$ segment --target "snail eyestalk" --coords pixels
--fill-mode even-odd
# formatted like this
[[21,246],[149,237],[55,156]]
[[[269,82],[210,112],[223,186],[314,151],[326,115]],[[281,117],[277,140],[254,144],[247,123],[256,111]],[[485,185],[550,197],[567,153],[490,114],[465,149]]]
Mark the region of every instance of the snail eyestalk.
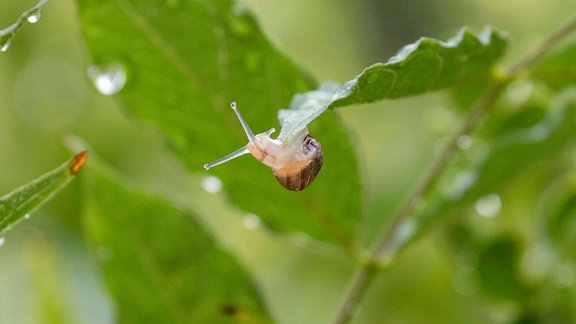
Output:
[[236,102],[231,102],[231,107],[235,112],[247,136],[249,140],[249,141],[253,142],[255,140],[255,136],[254,134],[245,120],[238,109],[237,110],[237,106]]
[[245,146],[226,156],[215,161],[210,163],[204,164],[204,169],[207,170],[215,166],[222,164],[235,158],[243,155],[249,153],[248,147],[246,146]]

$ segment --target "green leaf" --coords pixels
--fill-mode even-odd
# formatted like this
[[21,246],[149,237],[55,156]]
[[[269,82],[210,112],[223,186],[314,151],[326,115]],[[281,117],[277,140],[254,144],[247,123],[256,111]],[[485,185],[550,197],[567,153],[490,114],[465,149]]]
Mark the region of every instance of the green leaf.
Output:
[[87,158],[87,152],[85,151],[76,155],[66,163],[31,182],[23,186],[0,198],[0,234],[8,230],[11,226],[42,205],[63,188],[77,173],[81,169]]
[[506,45],[506,36],[495,30],[486,28],[477,36],[463,28],[454,38],[446,42],[430,38],[422,38],[414,44],[407,45],[395,56],[389,59],[387,63],[377,63],[367,68],[354,79],[337,88],[334,83],[327,83],[318,90],[295,96],[289,110],[280,112],[280,120],[284,121],[286,115],[290,117],[287,122],[282,122],[282,129],[278,139],[283,141],[293,136],[330,108],[340,107],[349,105],[410,96],[457,85],[461,87],[468,84],[473,84],[480,89],[486,82],[493,64],[503,55]]
[[501,134],[495,142],[488,156],[483,160],[475,164],[470,169],[463,171],[474,176],[474,180],[468,186],[462,187],[460,191],[453,192],[440,213],[447,212],[447,209],[463,206],[475,201],[482,196],[495,192],[504,185],[513,180],[538,163],[554,156],[576,143],[576,129],[574,125],[576,121],[576,97],[573,93],[568,92],[559,95],[555,98],[542,121],[526,129],[515,129],[511,132]]
[[[313,89],[313,82],[292,63],[272,47],[262,34],[253,17],[237,3],[227,0],[201,1],[183,0],[179,1],[77,0],[80,18],[89,50],[99,71],[106,71],[108,66],[122,66],[126,79],[125,85],[116,95],[128,111],[139,119],[155,125],[168,139],[170,144],[191,171],[204,172],[202,166],[235,150],[246,143],[245,135],[228,103],[235,101],[256,134],[277,125],[278,109],[287,106],[293,94]],[[359,178],[355,156],[347,134],[335,114],[330,113],[317,120],[311,127],[310,134],[321,142],[325,158],[324,166],[314,183],[303,192],[296,193],[287,191],[277,183],[270,169],[248,156],[210,170],[210,174],[220,177],[232,201],[247,211],[257,214],[270,228],[284,232],[304,232],[318,240],[350,242],[361,213]]]
[[334,96],[334,102],[329,107],[337,107],[359,103],[367,103],[385,99],[391,99],[415,95],[452,86],[461,83],[480,79],[488,74],[494,64],[504,53],[507,41],[504,34],[491,28],[486,28],[476,36],[466,29],[462,29],[455,37],[445,42],[430,38],[422,38],[414,44],[407,45],[395,56],[391,58],[385,63],[377,63],[366,69],[359,76],[343,85]]
[[85,228],[93,244],[104,273],[106,283],[116,304],[119,323],[269,323],[269,317],[255,286],[246,273],[229,254],[222,250],[195,220],[194,215],[178,210],[170,203],[155,197],[141,193],[122,185],[112,176],[100,170],[89,172],[90,198],[85,211]]
[[574,86],[574,80],[576,80],[576,44],[572,44],[555,53],[547,58],[540,64],[536,67],[532,73],[532,76],[537,78],[543,81],[554,89],[560,89]]
[[320,86],[317,90],[309,91],[305,93],[294,95],[291,102],[289,109],[281,109],[278,113],[278,118],[282,128],[277,140],[284,142],[297,134],[323,113],[332,102],[333,95],[339,86],[336,82],[326,82]]
[[27,23],[36,23],[40,19],[41,15],[41,9],[49,0],[39,0],[37,5],[21,14],[15,23],[4,29],[0,31],[0,50],[3,52],[7,51],[13,38],[23,25]]
[[407,220],[404,225],[410,228],[409,234],[399,233],[393,240],[395,249],[402,249],[419,237],[425,234],[429,228],[468,207],[482,197],[498,192],[503,186],[517,179],[539,163],[553,157],[570,147],[576,144],[576,96],[574,92],[567,92],[556,95],[544,119],[539,123],[526,129],[517,129],[499,136],[485,158],[473,163],[468,168],[462,169],[453,177],[451,183],[444,188],[439,188],[427,203],[427,208],[420,214]]
[[576,254],[572,247],[576,244],[576,189],[573,184],[573,179],[569,177],[562,180],[568,183],[561,191],[567,191],[558,193],[548,202],[549,206],[550,214],[545,225],[546,232],[551,240],[555,243],[569,255],[575,256]]
[[519,245],[513,237],[504,236],[496,239],[489,244],[484,250],[480,252],[478,263],[478,272],[480,276],[483,291],[486,293],[496,297],[510,299],[516,301],[529,297],[528,290],[524,285],[519,276],[518,267],[521,252]]

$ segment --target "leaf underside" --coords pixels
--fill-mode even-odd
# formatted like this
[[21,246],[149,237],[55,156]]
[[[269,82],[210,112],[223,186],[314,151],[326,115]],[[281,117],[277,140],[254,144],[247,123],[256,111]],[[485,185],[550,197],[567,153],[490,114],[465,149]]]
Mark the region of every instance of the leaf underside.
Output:
[[287,114],[291,117],[283,123],[279,139],[284,140],[292,136],[309,124],[328,109],[356,104],[406,97],[420,94],[453,86],[471,83],[486,79],[495,63],[504,53],[507,44],[506,35],[496,30],[487,27],[477,35],[464,28],[454,37],[446,42],[430,38],[422,38],[415,43],[405,46],[400,52],[385,63],[377,63],[365,69],[360,75],[338,87],[333,83],[327,83],[317,90],[295,96],[288,112],[281,111],[280,117]]

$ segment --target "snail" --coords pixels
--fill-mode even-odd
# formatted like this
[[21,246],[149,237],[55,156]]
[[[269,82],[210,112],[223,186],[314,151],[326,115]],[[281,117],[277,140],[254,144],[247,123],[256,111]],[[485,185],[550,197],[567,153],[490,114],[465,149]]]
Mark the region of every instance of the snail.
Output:
[[231,107],[235,112],[247,136],[249,141],[247,145],[228,155],[211,163],[205,164],[203,169],[208,170],[213,167],[231,160],[242,155],[249,153],[254,156],[257,160],[270,167],[271,167],[278,182],[284,187],[289,190],[296,191],[300,191],[309,186],[321,169],[323,162],[323,154],[320,143],[308,134],[307,128],[304,128],[296,133],[284,142],[277,139],[270,138],[270,135],[276,130],[273,128],[261,134],[254,135],[250,128],[238,109],[236,103],[232,102]]

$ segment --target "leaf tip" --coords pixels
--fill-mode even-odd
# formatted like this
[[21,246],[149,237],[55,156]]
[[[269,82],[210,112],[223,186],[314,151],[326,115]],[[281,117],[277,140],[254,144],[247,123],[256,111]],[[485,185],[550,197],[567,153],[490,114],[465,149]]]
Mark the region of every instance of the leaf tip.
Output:
[[74,156],[69,162],[68,164],[68,168],[71,174],[72,175],[76,175],[80,170],[82,168],[86,161],[88,156],[88,152],[86,151],[82,151]]

